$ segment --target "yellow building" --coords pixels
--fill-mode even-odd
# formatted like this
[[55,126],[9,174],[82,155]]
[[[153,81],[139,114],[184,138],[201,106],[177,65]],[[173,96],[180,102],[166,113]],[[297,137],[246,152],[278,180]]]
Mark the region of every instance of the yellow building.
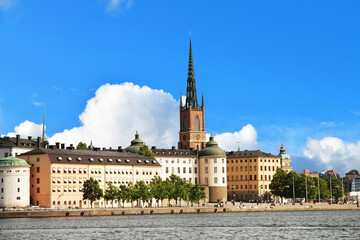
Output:
[[[101,188],[105,191],[108,183],[118,186],[132,182],[135,184],[138,181],[142,180],[149,183],[153,177],[161,173],[161,167],[157,160],[119,150],[75,150],[71,148],[65,149],[59,149],[52,145],[51,148],[37,148],[29,152],[23,154],[18,157],[24,159],[31,165],[30,176],[30,203],[49,208],[66,208],[71,207],[86,208],[90,208],[90,202],[82,199],[83,193],[82,194],[83,183],[91,177],[99,181]],[[101,200],[94,202],[94,207],[103,207],[112,205]]]
[[237,151],[227,152],[227,186],[228,200],[245,201],[270,200],[270,191],[269,186],[277,168],[281,168],[280,158],[269,153],[265,153],[259,150],[251,151],[246,150],[244,151]]

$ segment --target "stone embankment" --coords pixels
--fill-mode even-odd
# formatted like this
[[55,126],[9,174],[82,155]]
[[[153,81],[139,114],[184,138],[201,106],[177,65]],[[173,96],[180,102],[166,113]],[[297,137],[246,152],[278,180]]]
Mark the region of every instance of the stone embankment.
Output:
[[286,205],[278,205],[272,206],[269,204],[256,204],[246,203],[240,206],[238,202],[234,205],[229,203],[221,207],[216,207],[213,205],[198,207],[185,207],[187,206],[179,207],[144,208],[120,208],[98,209],[67,209],[55,210],[49,209],[25,211],[6,211],[0,212],[0,218],[24,218],[59,217],[74,217],[97,216],[111,216],[134,215],[168,214],[186,214],[193,213],[191,214],[206,213],[224,213],[257,212],[266,212],[289,211],[325,211],[348,210],[360,210],[356,205],[352,204],[337,205],[321,204],[306,204],[302,205],[298,204],[294,205],[290,204]]

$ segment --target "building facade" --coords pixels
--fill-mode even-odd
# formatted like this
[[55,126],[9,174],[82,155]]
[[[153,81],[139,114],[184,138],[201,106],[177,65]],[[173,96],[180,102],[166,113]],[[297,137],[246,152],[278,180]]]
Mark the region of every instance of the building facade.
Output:
[[[82,187],[85,181],[90,178],[96,179],[104,193],[109,183],[118,187],[122,184],[136,183],[141,180],[148,184],[154,176],[160,175],[161,171],[161,167],[157,160],[123,151],[109,150],[100,150],[98,149],[90,150],[59,149],[55,148],[37,148],[19,156],[31,165],[30,190],[32,204],[39,205],[48,208],[65,208],[69,207],[90,208],[90,202],[83,199]],[[110,202],[106,203],[103,199],[93,203],[95,208],[110,206]]]
[[34,149],[36,147],[40,146],[41,140],[39,136],[36,141],[32,140],[32,137],[30,136],[26,139],[20,138],[20,135],[16,135],[16,137],[10,137],[4,136],[6,137],[0,137],[0,158],[2,158],[7,157],[11,155],[16,157],[16,156]]
[[278,156],[280,157],[281,164],[281,168],[288,173],[288,172],[292,171],[292,167],[290,165],[291,161],[291,157],[287,154],[285,149],[283,145],[283,142],[281,145],[280,151]]
[[200,176],[200,183],[206,187],[209,202],[225,202],[227,199],[227,192],[226,185],[227,187],[226,172],[226,155],[224,151],[220,148],[219,148],[217,143],[211,135],[209,142],[206,143],[206,147],[201,150],[198,155],[199,159]]
[[183,105],[181,93],[180,96],[180,126],[178,148],[181,149],[189,149],[200,150],[205,147],[206,137],[205,126],[205,122],[204,99],[202,95],[202,103],[200,106],[198,103],[195,77],[191,43],[191,38],[190,40],[189,58],[188,69],[187,85],[186,96],[186,100]]
[[30,165],[26,163],[23,159],[16,158],[12,156],[7,157],[0,159],[0,208],[17,208],[28,207],[30,204]]
[[251,151],[246,150],[244,151],[237,151],[227,152],[227,188],[228,200],[245,201],[270,200],[270,191],[269,186],[274,175],[277,169],[281,167],[280,157],[259,150]]

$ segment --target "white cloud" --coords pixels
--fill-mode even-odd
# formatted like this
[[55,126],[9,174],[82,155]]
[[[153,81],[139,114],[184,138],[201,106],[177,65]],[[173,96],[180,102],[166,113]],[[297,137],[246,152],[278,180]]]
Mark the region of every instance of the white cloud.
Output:
[[304,150],[304,154],[307,158],[319,161],[327,166],[328,169],[334,169],[338,171],[345,172],[354,168],[356,169],[360,169],[360,141],[356,143],[346,143],[341,139],[334,137],[326,137],[320,140],[308,138],[306,149]]
[[18,134],[23,138],[28,138],[26,137],[31,136],[34,138],[43,136],[42,135],[42,124],[37,124],[33,122],[27,120],[15,127],[14,132],[11,132],[7,134],[7,136],[14,137]]
[[[140,138],[144,140],[147,145],[168,148],[172,146],[177,146],[179,125],[179,102],[174,99],[172,95],[161,90],[152,89],[146,86],[141,87],[132,83],[125,83],[116,85],[106,84],[102,86],[96,91],[95,96],[88,101],[84,111],[79,117],[81,125],[53,135],[49,140],[50,144],[57,142],[76,145],[81,141],[89,144],[91,140],[96,147],[113,147],[122,146],[124,148],[130,145],[130,141],[134,138],[135,131],[139,131]],[[223,133],[215,135],[215,139],[224,150],[237,150],[239,141],[241,149],[253,149],[256,147],[257,133],[254,127],[249,123],[239,131],[232,133]],[[26,120],[15,128],[15,133],[7,134],[13,136],[20,133],[22,137],[31,136],[41,136],[42,132],[42,126]]]
[[0,0],[0,9],[6,11],[4,10],[9,10],[11,7],[15,5],[15,0]]
[[337,127],[345,124],[344,123],[344,122],[337,123],[330,121],[324,121],[320,123],[321,126],[328,127]]
[[237,150],[239,145],[241,150],[249,149],[251,150],[256,148],[257,146],[257,132],[255,128],[250,124],[248,124],[245,126],[239,131],[233,133],[227,132],[215,135],[215,139],[218,143],[221,148],[227,151],[233,150]]
[[168,147],[172,145],[177,145],[178,119],[179,119],[178,102],[173,98],[171,94],[167,93],[162,90],[155,90],[145,86],[141,87],[132,83],[124,83],[119,85],[113,85],[107,84],[100,87],[96,92],[95,97],[89,100],[83,113],[79,116],[82,126],[76,127],[54,135],[49,139],[50,143],[58,142],[71,143],[76,144],[81,141],[88,143],[92,140],[95,146],[114,147],[121,146],[126,147],[130,145],[130,141],[134,138],[135,131],[139,131],[140,137],[150,146],[155,144],[159,147]]
[[123,11],[128,10],[132,7],[133,3],[133,0],[109,0],[108,4],[107,4],[106,8],[108,12],[125,12]]

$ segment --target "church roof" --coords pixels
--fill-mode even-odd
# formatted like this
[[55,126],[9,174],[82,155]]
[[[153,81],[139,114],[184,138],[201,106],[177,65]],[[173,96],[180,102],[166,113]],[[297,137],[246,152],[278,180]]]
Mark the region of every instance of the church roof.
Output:
[[259,150],[245,150],[243,151],[231,151],[226,153],[228,159],[229,158],[241,158],[258,157],[278,157],[270,153],[266,153]]

